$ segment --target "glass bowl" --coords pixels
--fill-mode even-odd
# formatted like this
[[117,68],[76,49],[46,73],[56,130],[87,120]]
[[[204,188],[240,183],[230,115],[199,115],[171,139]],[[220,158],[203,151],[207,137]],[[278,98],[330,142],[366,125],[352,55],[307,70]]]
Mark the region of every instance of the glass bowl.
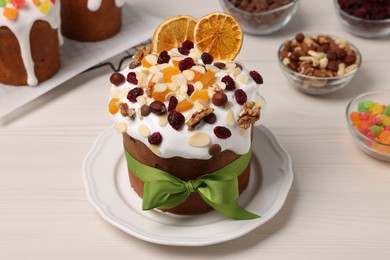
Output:
[[[283,73],[286,77],[292,86],[301,91],[307,94],[314,95],[323,95],[331,93],[341,89],[347,85],[356,74],[361,65],[362,60],[361,55],[359,51],[354,45],[349,42],[345,41],[356,54],[356,66],[351,70],[349,70],[344,74],[340,76],[313,76],[298,72],[285,65],[284,61],[281,57],[281,54],[285,46],[286,42],[296,40],[295,39],[290,39],[281,45],[278,50],[278,62],[281,69]],[[331,37],[334,39],[342,39],[337,37],[321,34],[318,35]],[[310,37],[314,36],[308,35]]]
[[235,6],[228,0],[220,0],[221,5],[224,10],[232,15],[239,23],[242,29],[246,33],[256,35],[268,35],[273,33],[279,30],[288,24],[297,11],[300,0],[295,0],[285,5],[283,5],[275,9],[268,11],[255,13],[246,11]]
[[[362,94],[350,101],[346,109],[346,118],[349,130],[353,139],[359,148],[375,158],[390,162],[390,141],[389,144],[379,141],[380,134],[376,136],[374,133],[382,126],[390,132],[390,91],[382,90],[384,91],[379,91],[369,92]],[[379,113],[382,123],[379,122],[375,119],[367,120],[368,116],[368,112],[365,112],[371,101],[384,105],[387,112]],[[361,119],[366,123],[362,123],[356,119]],[[383,118],[383,114],[387,114],[389,115]],[[357,110],[362,112],[356,114]],[[376,108],[371,110],[372,111],[376,111]],[[373,129],[369,131],[364,129]],[[356,115],[352,115],[353,112]]]
[[341,9],[338,0],[334,0],[334,5],[340,21],[343,26],[352,34],[360,37],[367,38],[373,38],[382,37],[390,35],[390,19],[376,20],[363,19],[349,14]]

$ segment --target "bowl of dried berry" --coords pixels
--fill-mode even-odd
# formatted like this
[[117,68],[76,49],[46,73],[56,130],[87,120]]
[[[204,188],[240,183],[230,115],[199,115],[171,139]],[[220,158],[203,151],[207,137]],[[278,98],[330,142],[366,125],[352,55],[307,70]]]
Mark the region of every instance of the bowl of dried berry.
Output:
[[367,0],[363,1],[359,0],[334,0],[334,5],[340,21],[343,26],[352,34],[366,38],[375,38],[390,35],[390,0]]
[[324,95],[338,90],[346,86],[356,74],[362,62],[361,54],[357,48],[345,39],[324,34],[310,35],[306,35],[302,33],[298,33],[295,37],[284,42],[278,50],[278,60],[282,71],[292,85],[296,88],[305,93],[313,95]]
[[245,33],[256,35],[266,35],[271,34],[279,30],[289,23],[295,14],[298,8],[300,0],[220,0],[223,9],[234,17],[239,23]]
[[353,139],[361,150],[376,158],[390,162],[390,90],[384,90],[382,91],[375,91],[362,94],[350,101],[346,110],[346,118],[349,130]]

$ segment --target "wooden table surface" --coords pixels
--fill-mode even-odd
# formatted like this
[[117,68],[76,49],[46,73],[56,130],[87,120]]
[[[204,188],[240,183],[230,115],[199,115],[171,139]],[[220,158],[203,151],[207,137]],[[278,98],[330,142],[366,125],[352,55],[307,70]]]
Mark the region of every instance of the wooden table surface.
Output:
[[[243,237],[224,243],[202,247],[181,247],[157,245],[143,241],[131,236],[108,223],[98,214],[87,198],[82,175],[82,165],[85,157],[99,133],[112,124],[107,113],[107,96],[109,92],[109,67],[101,68],[79,75],[2,119],[0,127],[0,259],[226,259],[390,259],[390,164],[372,158],[360,151],[349,134],[345,119],[345,109],[349,101],[362,92],[380,89],[390,89],[390,38],[366,39],[355,37],[344,30],[338,20],[331,0],[302,0],[296,17],[282,30],[272,35],[260,37],[245,35],[241,52],[237,58],[249,68],[256,69],[263,75],[265,83],[261,87],[261,92],[267,101],[267,108],[262,120],[263,124],[275,135],[291,156],[294,174],[294,181],[286,201],[279,213],[268,222]],[[276,51],[281,42],[299,32],[325,33],[341,36],[354,43],[362,53],[363,63],[357,75],[347,87],[335,93],[318,97],[306,95],[292,88],[286,80],[277,64]],[[133,7],[162,19],[180,13],[186,13],[199,17],[213,11],[222,11],[218,1],[202,0],[173,1],[131,0]]]

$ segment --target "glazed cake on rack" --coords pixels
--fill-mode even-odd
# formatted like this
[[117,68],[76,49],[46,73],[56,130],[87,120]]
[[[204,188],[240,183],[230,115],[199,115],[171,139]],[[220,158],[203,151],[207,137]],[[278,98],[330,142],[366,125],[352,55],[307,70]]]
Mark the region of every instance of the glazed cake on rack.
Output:
[[62,32],[65,37],[75,40],[80,41],[93,42],[107,39],[117,34],[120,30],[122,22],[122,7],[124,3],[124,0],[61,0],[61,4]]
[[[203,195],[196,191],[197,181],[204,176],[212,175],[219,170],[233,171],[231,166],[246,158],[235,171],[235,187],[224,191],[221,199],[229,193],[241,194],[248,185],[250,178],[250,156],[253,126],[260,118],[260,112],[263,100],[258,91],[258,85],[263,83],[261,75],[255,70],[249,71],[241,64],[232,60],[241,47],[242,31],[234,19],[226,14],[213,13],[198,20],[190,16],[177,16],[167,19],[157,28],[152,40],[152,46],[144,47],[138,51],[129,67],[120,72],[114,73],[109,77],[112,84],[109,101],[109,112],[115,123],[115,128],[122,133],[131,185],[137,194],[145,199],[145,192],[150,184],[141,175],[159,175],[153,169],[167,173],[184,182],[189,191],[181,203],[166,203],[156,207],[168,212],[178,214],[198,214],[207,212],[212,208],[220,209],[212,203],[207,203]],[[229,52],[222,49],[203,51],[209,44],[199,42],[204,36],[205,23],[214,19],[226,24],[229,31],[218,32],[227,40],[231,36],[233,45]],[[161,188],[158,181],[154,190]],[[152,199],[163,195],[154,194]],[[174,30],[181,28],[180,33]],[[166,196],[180,196],[171,194]]]
[[36,85],[40,82],[44,81],[56,74],[60,67],[60,45],[62,41],[59,29],[60,27],[60,6],[58,1],[52,0],[14,0],[12,1],[0,1],[0,83],[16,86],[31,85]]

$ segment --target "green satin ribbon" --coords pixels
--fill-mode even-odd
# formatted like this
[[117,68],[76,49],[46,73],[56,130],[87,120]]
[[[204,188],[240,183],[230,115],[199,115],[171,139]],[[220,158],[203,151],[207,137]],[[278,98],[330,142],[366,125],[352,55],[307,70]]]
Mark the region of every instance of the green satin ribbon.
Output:
[[159,208],[163,209],[172,208],[186,201],[191,192],[197,192],[205,202],[217,211],[230,218],[240,220],[259,218],[259,216],[248,211],[241,207],[237,202],[239,195],[238,181],[237,177],[244,171],[251,159],[251,150],[226,166],[211,173],[203,175],[194,180],[184,181],[164,171],[143,164],[138,161],[125,149],[125,154],[128,166],[136,177],[144,182],[143,210],[149,210],[155,208]]

